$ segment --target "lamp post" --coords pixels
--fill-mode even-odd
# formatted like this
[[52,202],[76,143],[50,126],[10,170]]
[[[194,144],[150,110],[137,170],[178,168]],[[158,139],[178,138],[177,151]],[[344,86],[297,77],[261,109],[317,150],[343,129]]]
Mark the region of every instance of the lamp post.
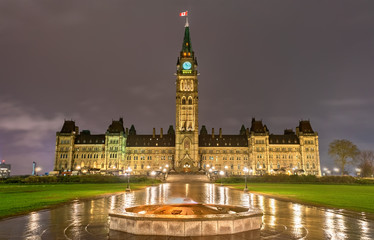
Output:
[[220,171],[221,181],[221,187],[222,185],[222,181],[224,173],[225,175],[224,171]]
[[211,181],[211,175],[213,170],[210,168],[209,171],[209,178]]
[[334,172],[336,172],[337,175],[339,172],[339,168],[334,168],[334,170],[333,168]]
[[361,169],[360,168],[356,168],[356,173],[357,177],[360,177],[361,175]]
[[246,166],[243,170],[245,173],[245,185],[244,192],[247,192],[248,191],[247,182],[247,177],[248,171],[249,171],[247,167]]
[[324,175],[327,175],[328,171],[329,171],[328,168],[325,167],[324,169],[323,167]]
[[[151,172],[151,176],[154,177],[154,181],[157,178],[155,177],[156,176],[156,172],[154,171]],[[155,182],[155,181],[154,182]]]
[[130,186],[129,180],[130,178],[130,174],[132,170],[130,167],[126,170],[128,179],[127,184],[126,192],[130,192],[131,191]]
[[35,170],[36,176],[38,176],[38,172],[42,170],[42,168],[40,167],[36,167]]

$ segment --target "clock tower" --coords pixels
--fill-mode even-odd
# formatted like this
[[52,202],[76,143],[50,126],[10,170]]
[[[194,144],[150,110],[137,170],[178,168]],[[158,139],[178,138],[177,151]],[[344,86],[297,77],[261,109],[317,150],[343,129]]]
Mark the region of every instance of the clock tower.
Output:
[[178,172],[194,172],[199,170],[202,166],[199,166],[198,143],[198,84],[197,61],[191,46],[190,31],[188,21],[186,18],[185,32],[181,51],[177,61],[176,84],[176,132],[175,145],[176,149],[175,156],[174,169]]

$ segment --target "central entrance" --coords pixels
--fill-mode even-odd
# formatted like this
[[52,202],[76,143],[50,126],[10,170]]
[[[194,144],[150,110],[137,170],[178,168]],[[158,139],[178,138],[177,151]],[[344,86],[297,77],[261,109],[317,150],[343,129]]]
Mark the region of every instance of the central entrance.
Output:
[[186,173],[191,172],[191,165],[189,163],[185,163],[183,166],[183,171]]

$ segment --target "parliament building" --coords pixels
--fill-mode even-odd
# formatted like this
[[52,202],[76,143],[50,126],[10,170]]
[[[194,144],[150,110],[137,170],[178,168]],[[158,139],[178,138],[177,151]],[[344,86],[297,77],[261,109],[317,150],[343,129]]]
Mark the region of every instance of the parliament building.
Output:
[[295,129],[286,129],[283,134],[270,134],[268,127],[260,120],[252,119],[248,128],[244,126],[238,127],[238,134],[228,135],[223,134],[221,129],[208,131],[204,125],[199,130],[198,105],[198,65],[196,57],[191,45],[190,32],[188,22],[186,22],[183,43],[176,66],[176,119],[175,128],[171,125],[165,134],[162,128],[157,134],[154,128],[152,134],[146,135],[137,134],[133,124],[129,129],[124,127],[124,122],[122,118],[111,123],[104,134],[91,134],[89,130],[79,131],[79,128],[74,121],[65,121],[60,132],[56,133],[55,171],[65,172],[74,171],[79,169],[86,172],[121,173],[128,169],[132,169],[132,174],[147,174],[151,171],[163,169],[178,172],[202,172],[211,169],[215,171],[223,171],[228,175],[242,175],[246,173],[252,175],[275,174],[304,174],[321,175],[319,153],[318,133],[313,130],[309,121],[300,121]]

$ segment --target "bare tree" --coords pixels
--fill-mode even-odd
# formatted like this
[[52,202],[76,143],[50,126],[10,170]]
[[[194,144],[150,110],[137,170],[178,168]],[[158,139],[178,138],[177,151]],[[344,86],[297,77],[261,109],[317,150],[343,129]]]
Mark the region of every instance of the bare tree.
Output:
[[345,171],[345,166],[348,164],[352,164],[352,165],[356,162],[356,158],[360,152],[356,145],[351,142],[348,140],[343,139],[341,140],[335,140],[329,144],[329,148],[328,153],[334,160],[337,165],[341,167],[341,174],[343,175]]
[[358,157],[358,161],[359,163],[358,167],[360,168],[361,176],[364,177],[370,177],[374,175],[374,152],[372,151],[361,151]]

